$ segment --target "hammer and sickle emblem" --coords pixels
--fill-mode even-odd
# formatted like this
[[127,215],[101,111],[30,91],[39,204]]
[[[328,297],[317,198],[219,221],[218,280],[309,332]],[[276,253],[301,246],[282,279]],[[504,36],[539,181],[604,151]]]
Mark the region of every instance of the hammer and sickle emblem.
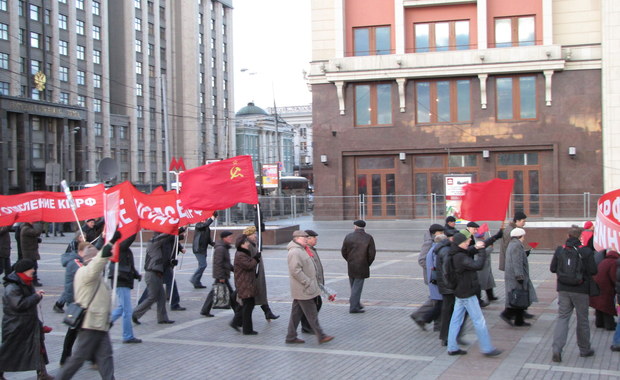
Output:
[[235,166],[231,168],[230,173],[231,177],[230,178],[231,180],[238,177],[244,177],[244,176],[241,172],[241,168],[237,166]]

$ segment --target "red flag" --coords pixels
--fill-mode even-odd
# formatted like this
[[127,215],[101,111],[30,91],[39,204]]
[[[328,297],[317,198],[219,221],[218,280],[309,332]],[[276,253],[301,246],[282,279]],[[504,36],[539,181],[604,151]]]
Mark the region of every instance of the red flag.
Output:
[[461,218],[468,220],[477,220],[500,221],[505,219],[514,183],[514,180],[494,179],[490,181],[479,183],[474,183],[466,185],[464,189],[465,193],[462,200],[461,209]]
[[481,235],[483,235],[490,230],[489,229],[488,222],[487,224],[486,222],[479,226],[477,233]]
[[237,203],[257,204],[258,201],[251,156],[247,155],[231,158],[188,170],[180,174],[179,178],[181,183],[180,197],[183,208],[199,210],[216,210],[229,208]]

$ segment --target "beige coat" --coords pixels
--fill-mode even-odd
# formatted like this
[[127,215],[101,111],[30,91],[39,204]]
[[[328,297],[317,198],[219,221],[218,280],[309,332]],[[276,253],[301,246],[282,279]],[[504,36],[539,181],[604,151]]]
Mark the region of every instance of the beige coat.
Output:
[[[111,291],[102,275],[110,258],[101,256],[102,251],[99,251],[89,264],[78,269],[75,275],[74,283],[75,301],[84,307],[88,307],[83,323],[81,328],[103,331],[108,331],[110,327],[111,297]],[[97,292],[93,299],[93,296],[96,289]],[[92,303],[88,305],[92,297]],[[99,281],[99,287],[96,286]]]
[[312,299],[320,295],[320,290],[317,279],[315,265],[312,259],[305,250],[305,248],[293,240],[287,245],[288,253],[287,261],[288,263],[291,293],[293,299],[302,300]]

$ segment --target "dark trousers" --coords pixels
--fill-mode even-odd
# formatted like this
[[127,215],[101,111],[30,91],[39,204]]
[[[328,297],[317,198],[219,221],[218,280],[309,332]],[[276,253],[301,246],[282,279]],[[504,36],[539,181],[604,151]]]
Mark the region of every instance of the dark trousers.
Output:
[[60,360],[60,364],[62,365],[66,362],[67,358],[71,356],[72,352],[72,348],[78,335],[78,329],[68,328],[63,344],[63,349]]
[[523,325],[524,321],[524,314],[525,310],[523,309],[511,308],[505,308],[505,310],[501,313],[503,314],[510,319],[514,318],[515,322],[515,325],[520,326],[518,325]]
[[422,316],[421,320],[426,323],[429,323],[433,321],[437,320],[441,318],[442,305],[443,301],[441,300],[432,300],[433,304],[432,308],[422,315]]
[[0,258],[0,273],[4,272],[6,274],[4,275],[9,275],[12,271],[10,259],[10,257],[4,257]]
[[[312,328],[307,319],[305,314],[303,314],[301,318],[302,331],[312,331]],[[317,315],[322,306],[322,301],[321,296],[318,296],[314,298],[314,302],[316,303],[317,313]]]
[[[171,309],[174,309],[180,306],[180,298],[176,281],[174,283],[174,288],[171,296],[171,292],[173,273],[171,269],[165,269],[163,276],[163,282],[165,286],[166,296],[166,300],[169,300],[172,295]],[[148,286],[144,291],[139,300],[139,304],[140,303],[145,300],[148,296]]]
[[102,380],[114,380],[114,368],[111,342],[107,331],[102,331],[86,329],[81,329],[78,334],[78,345],[75,353],[70,357],[62,368],[57,378],[58,380],[71,379],[76,372],[80,369],[84,361],[94,357]]
[[598,328],[604,328],[611,331],[616,329],[616,324],[613,315],[605,313],[605,312],[598,310],[595,309],[595,326]]
[[242,330],[244,334],[250,334],[253,330],[252,313],[255,305],[255,301],[254,297],[242,299],[242,305],[240,311],[236,313],[233,320],[233,324],[237,326],[242,326]]
[[[443,298],[441,308],[441,325],[439,339],[443,341],[447,340],[448,338],[449,329],[452,316],[454,310],[455,298],[454,294],[442,294]],[[467,314],[465,313],[461,327],[459,331],[459,337],[464,333],[464,326],[467,319]]]
[[[213,287],[208,294],[200,312],[201,315],[209,315],[213,305],[214,292]],[[226,279],[224,283],[225,283],[230,292],[231,302],[231,308],[235,311],[236,300],[233,297],[233,289],[228,279]],[[219,283],[219,279],[214,281],[213,285]]]

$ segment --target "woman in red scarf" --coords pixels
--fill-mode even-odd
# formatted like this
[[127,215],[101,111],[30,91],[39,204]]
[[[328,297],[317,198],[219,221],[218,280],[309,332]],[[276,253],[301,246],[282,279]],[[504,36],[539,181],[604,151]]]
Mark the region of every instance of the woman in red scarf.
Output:
[[47,373],[45,366],[48,362],[44,341],[44,326],[38,317],[37,306],[45,293],[41,290],[35,290],[32,285],[35,263],[29,259],[22,259],[15,264],[14,271],[4,278],[3,314],[2,325],[2,344],[0,348],[0,379],[4,379],[3,373],[23,371],[37,370],[37,380],[49,380],[54,378]]

